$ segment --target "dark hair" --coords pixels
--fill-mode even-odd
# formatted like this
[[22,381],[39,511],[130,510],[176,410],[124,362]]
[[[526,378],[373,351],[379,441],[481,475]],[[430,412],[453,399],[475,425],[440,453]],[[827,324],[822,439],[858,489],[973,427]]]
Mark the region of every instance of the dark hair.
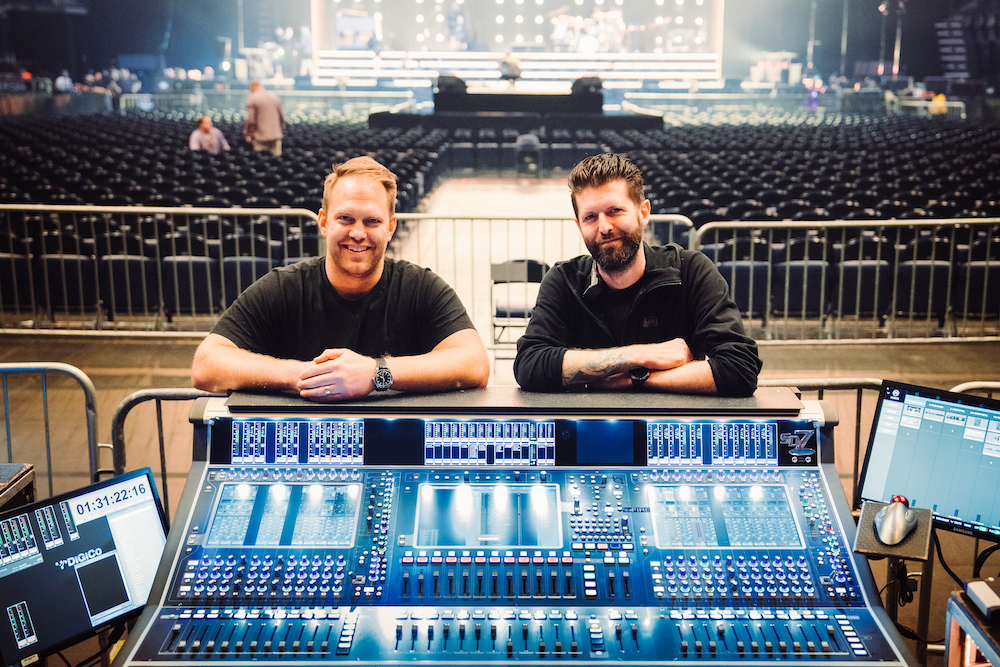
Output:
[[602,186],[611,182],[620,180],[625,182],[629,197],[638,207],[644,200],[642,175],[640,169],[626,157],[620,154],[604,153],[585,158],[573,168],[569,175],[568,180],[575,217],[579,218],[576,198],[579,193],[588,188]]

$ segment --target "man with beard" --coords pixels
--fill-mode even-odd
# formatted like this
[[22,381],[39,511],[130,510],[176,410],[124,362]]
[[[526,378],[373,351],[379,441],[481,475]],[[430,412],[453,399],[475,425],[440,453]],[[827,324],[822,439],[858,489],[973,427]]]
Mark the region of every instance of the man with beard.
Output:
[[604,154],[586,158],[572,170],[568,179],[576,222],[590,253],[555,265],[543,278],[525,335],[518,342],[513,374],[522,388],[537,391],[558,391],[572,388],[619,389],[638,387],[667,392],[747,396],[754,392],[761,364],[755,342],[745,334],[738,309],[730,297],[727,284],[712,261],[702,253],[685,250],[675,244],[653,247],[642,242],[642,229],[649,223],[650,201],[644,198],[641,172],[631,161],[620,155]]
[[197,388],[219,393],[231,390],[289,391],[314,401],[339,401],[390,389],[411,392],[443,391],[485,386],[489,376],[489,362],[485,347],[454,290],[433,272],[410,263],[385,258],[384,253],[395,230],[396,176],[370,157],[358,157],[336,166],[326,180],[318,223],[327,245],[325,256],[275,269],[248,287],[225,313],[195,353],[191,380]]

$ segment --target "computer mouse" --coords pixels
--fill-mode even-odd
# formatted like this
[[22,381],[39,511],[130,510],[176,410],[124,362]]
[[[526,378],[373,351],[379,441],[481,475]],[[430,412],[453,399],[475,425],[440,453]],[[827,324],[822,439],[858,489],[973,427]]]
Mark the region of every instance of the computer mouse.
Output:
[[875,516],[873,522],[875,532],[878,539],[887,546],[894,546],[903,541],[916,527],[918,522],[916,512],[910,509],[907,499],[901,496],[895,496],[892,502],[881,509]]

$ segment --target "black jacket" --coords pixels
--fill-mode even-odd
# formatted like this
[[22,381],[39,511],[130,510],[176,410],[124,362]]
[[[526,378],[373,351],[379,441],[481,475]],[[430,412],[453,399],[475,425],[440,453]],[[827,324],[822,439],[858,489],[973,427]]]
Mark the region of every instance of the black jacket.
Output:
[[675,244],[654,247],[644,245],[646,260],[645,282],[625,316],[624,334],[619,339],[591,309],[609,288],[599,279],[592,257],[584,255],[557,264],[544,276],[526,332],[518,342],[514,370],[515,377],[522,388],[535,391],[562,391],[562,363],[566,349],[601,349],[684,338],[696,360],[708,358],[718,392],[722,396],[748,396],[754,392],[761,364],[754,340],[746,335],[738,309],[730,297],[728,285],[711,260],[700,252],[684,250]]

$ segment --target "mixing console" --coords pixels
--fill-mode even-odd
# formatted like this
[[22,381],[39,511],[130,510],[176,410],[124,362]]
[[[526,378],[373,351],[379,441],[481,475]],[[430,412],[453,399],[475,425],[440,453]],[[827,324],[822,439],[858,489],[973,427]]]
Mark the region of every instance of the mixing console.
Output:
[[788,391],[794,409],[774,418],[755,413],[718,416],[635,407],[609,418],[580,402],[588,397],[541,397],[542,403],[448,415],[447,408],[393,412],[393,401],[337,407],[335,412],[236,413],[217,398],[196,405],[194,463],[149,606],[117,659],[119,665],[215,660],[232,662],[349,661],[365,663],[590,662],[608,659],[635,665],[674,661],[734,663],[798,660],[843,663],[903,664],[910,659],[879,605],[867,565],[850,552],[854,528],[832,460],[832,425],[826,405],[801,403]]

